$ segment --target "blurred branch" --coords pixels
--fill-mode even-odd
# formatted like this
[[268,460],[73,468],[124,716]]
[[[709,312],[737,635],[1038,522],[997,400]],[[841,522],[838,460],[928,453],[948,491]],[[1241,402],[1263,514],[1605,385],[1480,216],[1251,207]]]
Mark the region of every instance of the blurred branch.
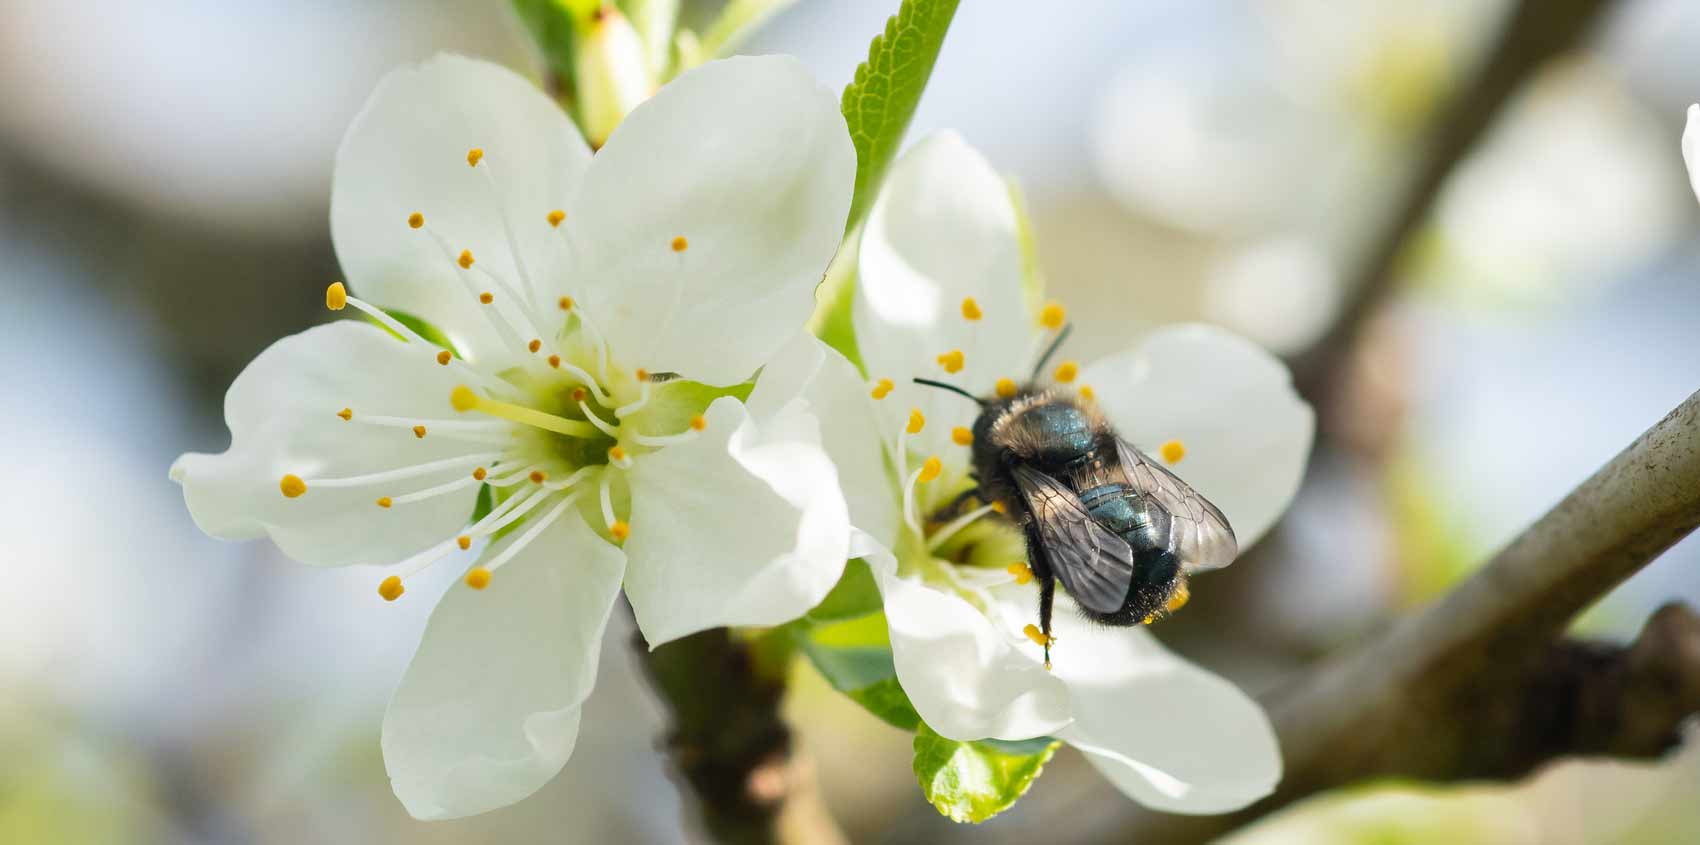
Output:
[[1487,60],[1467,89],[1451,101],[1423,143],[1420,166],[1345,282],[1345,300],[1334,325],[1294,364],[1298,390],[1321,409],[1323,429],[1328,429],[1334,397],[1329,393],[1344,382],[1342,371],[1352,355],[1365,325],[1394,290],[1394,266],[1408,243],[1429,214],[1455,168],[1475,146],[1522,83],[1554,57],[1575,47],[1616,0],[1520,0],[1508,15]]
[[1700,709],[1700,617],[1686,608],[1668,605],[1653,616],[1633,646],[1617,649],[1559,639],[1573,617],[1700,525],[1700,393],[1695,393],[1589,478],[1466,581],[1436,603],[1353,653],[1329,661],[1264,699],[1281,740],[1287,772],[1276,794],[1235,815],[1211,817],[1182,817],[1143,812],[1119,832],[1127,842],[1202,842],[1322,790],[1374,777],[1397,776],[1439,781],[1518,777],[1557,757],[1580,754],[1654,758],[1678,742],[1680,723]]
[[723,628],[699,633],[649,650],[639,634],[634,640],[655,688],[673,715],[673,728],[664,742],[679,772],[699,800],[704,827],[718,842],[737,843],[806,842],[828,845],[845,841],[820,797],[812,766],[794,750],[791,733],[780,713],[790,652],[783,638],[739,638]]

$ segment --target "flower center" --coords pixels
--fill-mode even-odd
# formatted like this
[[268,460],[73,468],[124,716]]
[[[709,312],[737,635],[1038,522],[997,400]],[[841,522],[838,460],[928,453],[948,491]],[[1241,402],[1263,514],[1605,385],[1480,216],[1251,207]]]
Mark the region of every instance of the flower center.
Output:
[[[595,325],[571,296],[559,296],[552,309],[542,304],[502,202],[496,202],[519,285],[481,264],[468,248],[457,251],[418,211],[407,217],[408,226],[423,233],[450,264],[479,313],[509,351],[509,365],[497,373],[432,344],[381,309],[352,296],[340,281],[326,289],[325,302],[332,311],[354,306],[413,347],[427,351],[421,365],[449,367],[465,380],[446,397],[455,414],[437,420],[372,414],[354,405],[335,412],[346,424],[400,428],[418,439],[447,437],[475,446],[460,455],[357,476],[304,478],[290,473],[280,480],[280,493],[293,500],[319,488],[370,488],[377,508],[389,511],[482,484],[489,493],[489,511],[401,564],[379,587],[380,596],[392,602],[404,593],[403,580],[479,540],[495,540],[523,531],[497,553],[466,572],[465,583],[476,590],[486,588],[494,574],[575,505],[615,544],[629,537],[630,487],[625,474],[648,453],[693,439],[707,427],[703,411],[718,394],[672,376],[618,368]],[[465,163],[481,173],[493,196],[499,196],[485,151],[474,148]],[[558,232],[567,214],[559,208],[541,215],[541,221]],[[682,234],[657,248],[683,254],[689,245]],[[452,480],[427,485],[455,469],[464,473]]]

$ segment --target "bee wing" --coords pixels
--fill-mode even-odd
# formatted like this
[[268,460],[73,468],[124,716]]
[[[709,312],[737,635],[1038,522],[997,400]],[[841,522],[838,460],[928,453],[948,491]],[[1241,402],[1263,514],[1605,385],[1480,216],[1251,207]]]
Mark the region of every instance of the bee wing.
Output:
[[1037,535],[1051,570],[1074,600],[1087,609],[1102,613],[1112,613],[1121,609],[1126,600],[1134,573],[1134,553],[1129,544],[1097,522],[1074,492],[1058,480],[1026,466],[1016,465],[1014,475],[1021,493],[1035,520]]
[[1160,503],[1172,516],[1171,535],[1183,568],[1188,572],[1225,567],[1236,558],[1238,550],[1236,537],[1224,514],[1183,481],[1134,447],[1118,438],[1117,442],[1119,461],[1128,485]]

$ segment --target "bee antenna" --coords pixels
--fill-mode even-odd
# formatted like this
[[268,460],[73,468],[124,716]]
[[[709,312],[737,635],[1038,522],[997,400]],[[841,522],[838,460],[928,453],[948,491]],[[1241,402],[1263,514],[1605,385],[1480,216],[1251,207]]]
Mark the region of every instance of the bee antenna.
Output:
[[1065,340],[1070,334],[1073,328],[1072,324],[1065,324],[1056,337],[1047,348],[1035,366],[1031,379],[1036,381],[1048,362],[1058,350]]
[[943,389],[955,393],[979,404],[983,406],[987,403],[984,400],[957,386],[932,380],[921,378],[913,378],[914,383]]

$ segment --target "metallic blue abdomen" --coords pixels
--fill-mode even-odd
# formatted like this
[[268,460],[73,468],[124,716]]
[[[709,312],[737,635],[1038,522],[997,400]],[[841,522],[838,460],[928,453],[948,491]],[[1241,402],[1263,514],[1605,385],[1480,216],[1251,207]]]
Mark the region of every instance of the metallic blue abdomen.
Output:
[[1088,512],[1094,519],[1127,542],[1135,551],[1136,570],[1132,586],[1136,591],[1140,584],[1161,585],[1173,579],[1178,571],[1178,563],[1169,547],[1171,516],[1161,506],[1122,483],[1108,483],[1082,491],[1080,497]]

